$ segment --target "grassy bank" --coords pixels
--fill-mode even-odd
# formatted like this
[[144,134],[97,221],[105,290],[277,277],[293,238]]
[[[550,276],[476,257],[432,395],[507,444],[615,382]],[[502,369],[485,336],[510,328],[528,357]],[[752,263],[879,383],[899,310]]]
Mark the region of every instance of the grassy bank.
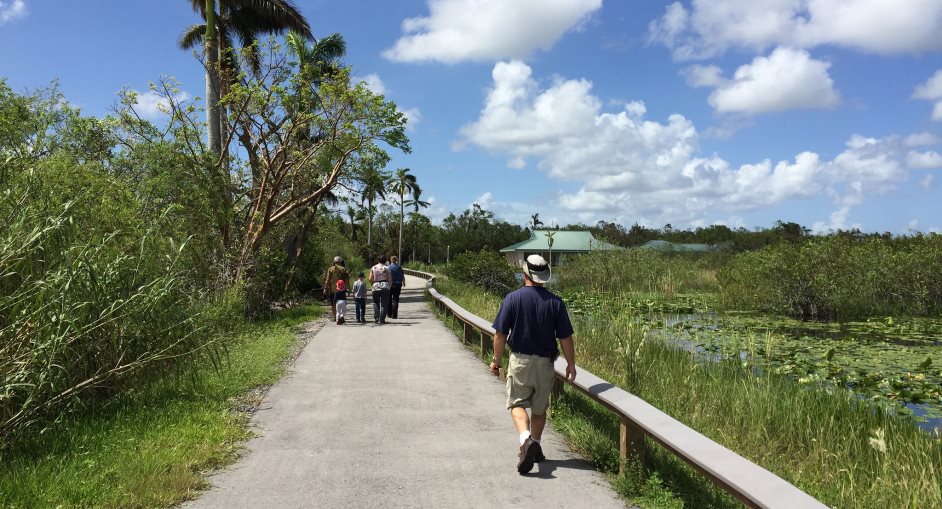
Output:
[[[783,477],[833,507],[942,507],[942,442],[922,432],[909,420],[901,419],[842,390],[817,390],[801,387],[784,376],[754,376],[735,362],[698,363],[691,354],[649,339],[636,310],[575,317],[578,365],[636,394],[662,410],[727,447]],[[655,445],[649,444],[651,452],[645,463],[648,474],[629,469],[632,474],[616,480],[615,486],[638,503],[657,506],[676,504],[676,499],[651,498],[650,487],[663,487],[690,507],[725,507],[739,504],[715,490],[709,482],[679,463]],[[616,421],[583,398],[567,394],[553,423],[604,469],[613,470],[617,463]],[[439,282],[436,287],[464,307],[485,318],[493,318],[498,297],[485,297],[480,291],[451,282]]]
[[0,452],[0,508],[48,507],[165,507],[189,498],[205,485],[205,472],[235,460],[240,442],[251,434],[245,428],[247,414],[233,409],[252,409],[260,396],[258,389],[276,381],[284,371],[285,362],[299,347],[296,325],[322,315],[322,308],[315,306],[286,311],[265,322],[245,326],[239,334],[227,342],[228,352],[217,369],[207,362],[185,378],[173,377],[153,383],[134,393],[116,398],[97,411],[68,418],[54,425],[43,434],[29,438],[14,448]]

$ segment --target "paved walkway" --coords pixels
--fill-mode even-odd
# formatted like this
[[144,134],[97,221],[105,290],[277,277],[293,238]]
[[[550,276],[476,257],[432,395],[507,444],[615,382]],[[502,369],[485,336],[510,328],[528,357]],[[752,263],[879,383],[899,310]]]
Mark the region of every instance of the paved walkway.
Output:
[[547,460],[526,477],[515,472],[518,442],[505,402],[503,384],[436,319],[422,298],[423,281],[409,276],[402,298],[398,319],[383,325],[353,323],[353,306],[348,309],[349,322],[342,326],[328,323],[307,345],[288,376],[273,386],[252,421],[258,436],[247,443],[245,455],[235,464],[210,478],[212,488],[184,507],[194,508],[479,507],[577,507],[597,509],[626,506],[593,467],[568,449],[563,438],[548,429],[542,443]]

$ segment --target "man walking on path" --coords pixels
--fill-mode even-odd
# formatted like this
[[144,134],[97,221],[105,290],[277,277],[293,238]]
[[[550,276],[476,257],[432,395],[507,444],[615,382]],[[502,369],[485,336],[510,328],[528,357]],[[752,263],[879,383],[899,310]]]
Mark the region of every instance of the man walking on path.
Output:
[[391,276],[391,282],[388,317],[394,319],[398,319],[398,311],[400,295],[403,287],[405,286],[405,275],[401,266],[398,262],[398,257],[394,255],[390,257],[390,263],[387,268]]
[[[564,301],[542,286],[552,277],[550,269],[543,256],[531,255],[524,261],[523,268],[525,286],[510,293],[504,300],[493,325],[495,332],[493,340],[494,354],[490,367],[491,372],[498,373],[505,345],[509,345],[511,351],[506,383],[507,402],[520,442],[517,469],[520,474],[529,473],[534,464],[545,460],[540,443],[555,377],[553,363],[559,354],[557,339],[567,362],[566,379],[572,381],[576,376],[573,330]],[[526,408],[530,408],[532,415],[528,416]]]
[[344,266],[344,260],[339,256],[334,257],[334,264],[328,270],[324,282],[324,288],[323,293],[325,297],[329,297],[331,308],[331,315],[335,320],[336,316],[336,307],[335,292],[337,281],[344,281],[345,288],[349,288],[349,274]]

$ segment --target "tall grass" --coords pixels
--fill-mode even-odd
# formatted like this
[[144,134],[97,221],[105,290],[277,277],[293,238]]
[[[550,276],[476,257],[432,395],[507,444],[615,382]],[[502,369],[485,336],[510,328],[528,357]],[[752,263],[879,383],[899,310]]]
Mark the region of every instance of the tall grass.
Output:
[[8,187],[0,196],[0,219],[5,226],[0,232],[0,431],[0,444],[8,442],[19,432],[69,411],[90,406],[146,379],[156,378],[183,365],[182,358],[206,348],[205,334],[197,327],[176,261],[182,249],[145,230],[138,239],[118,231],[95,238],[83,238],[67,204],[52,211],[33,195],[37,190],[25,185]]
[[[575,317],[577,364],[641,397],[682,422],[780,476],[833,507],[942,507],[942,441],[924,433],[911,421],[863,401],[844,390],[803,388],[787,379],[768,374],[756,376],[733,361],[709,363],[696,360],[691,354],[650,338],[638,312],[630,307],[620,312]],[[722,494],[705,479],[652,443],[646,466],[678,496],[692,507],[737,506],[736,502]],[[599,458],[596,462],[611,469],[611,453],[601,453],[599,443],[609,436],[610,451],[617,450],[615,419],[597,415],[598,409],[570,394],[562,401],[568,413],[585,413],[587,422],[569,421],[563,428],[573,428],[575,440]],[[452,281],[443,284],[436,281],[436,287],[465,308],[489,320],[495,315],[498,299]]]
[[274,383],[284,371],[284,361],[297,351],[300,344],[295,329],[297,325],[322,315],[322,307],[302,307],[278,313],[276,317],[261,323],[246,324],[243,320],[230,320],[224,343],[229,345],[228,354],[217,365],[203,358],[185,376],[173,375],[143,385],[133,392],[119,395],[92,411],[64,416],[44,433],[32,433],[14,447],[0,450],[0,508],[47,507],[168,507],[194,497],[197,491],[206,487],[206,471],[235,461],[242,441],[252,434],[245,427],[247,414],[237,410],[254,407],[261,395],[257,388]]
[[716,292],[719,288],[716,278],[716,271],[725,265],[729,255],[722,253],[666,253],[645,249],[629,249],[613,251],[595,251],[576,257],[558,271],[559,288],[563,290],[585,290],[595,293],[619,295],[633,293],[659,294],[668,297],[683,293],[700,292]]

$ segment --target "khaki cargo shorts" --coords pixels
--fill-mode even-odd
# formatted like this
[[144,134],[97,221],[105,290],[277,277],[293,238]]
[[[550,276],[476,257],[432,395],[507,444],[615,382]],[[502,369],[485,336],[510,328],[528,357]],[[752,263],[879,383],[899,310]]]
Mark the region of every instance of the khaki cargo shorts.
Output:
[[523,354],[511,353],[506,381],[507,399],[507,409],[517,407],[530,408],[533,414],[540,415],[545,415],[554,383],[555,378],[553,361],[545,357]]

